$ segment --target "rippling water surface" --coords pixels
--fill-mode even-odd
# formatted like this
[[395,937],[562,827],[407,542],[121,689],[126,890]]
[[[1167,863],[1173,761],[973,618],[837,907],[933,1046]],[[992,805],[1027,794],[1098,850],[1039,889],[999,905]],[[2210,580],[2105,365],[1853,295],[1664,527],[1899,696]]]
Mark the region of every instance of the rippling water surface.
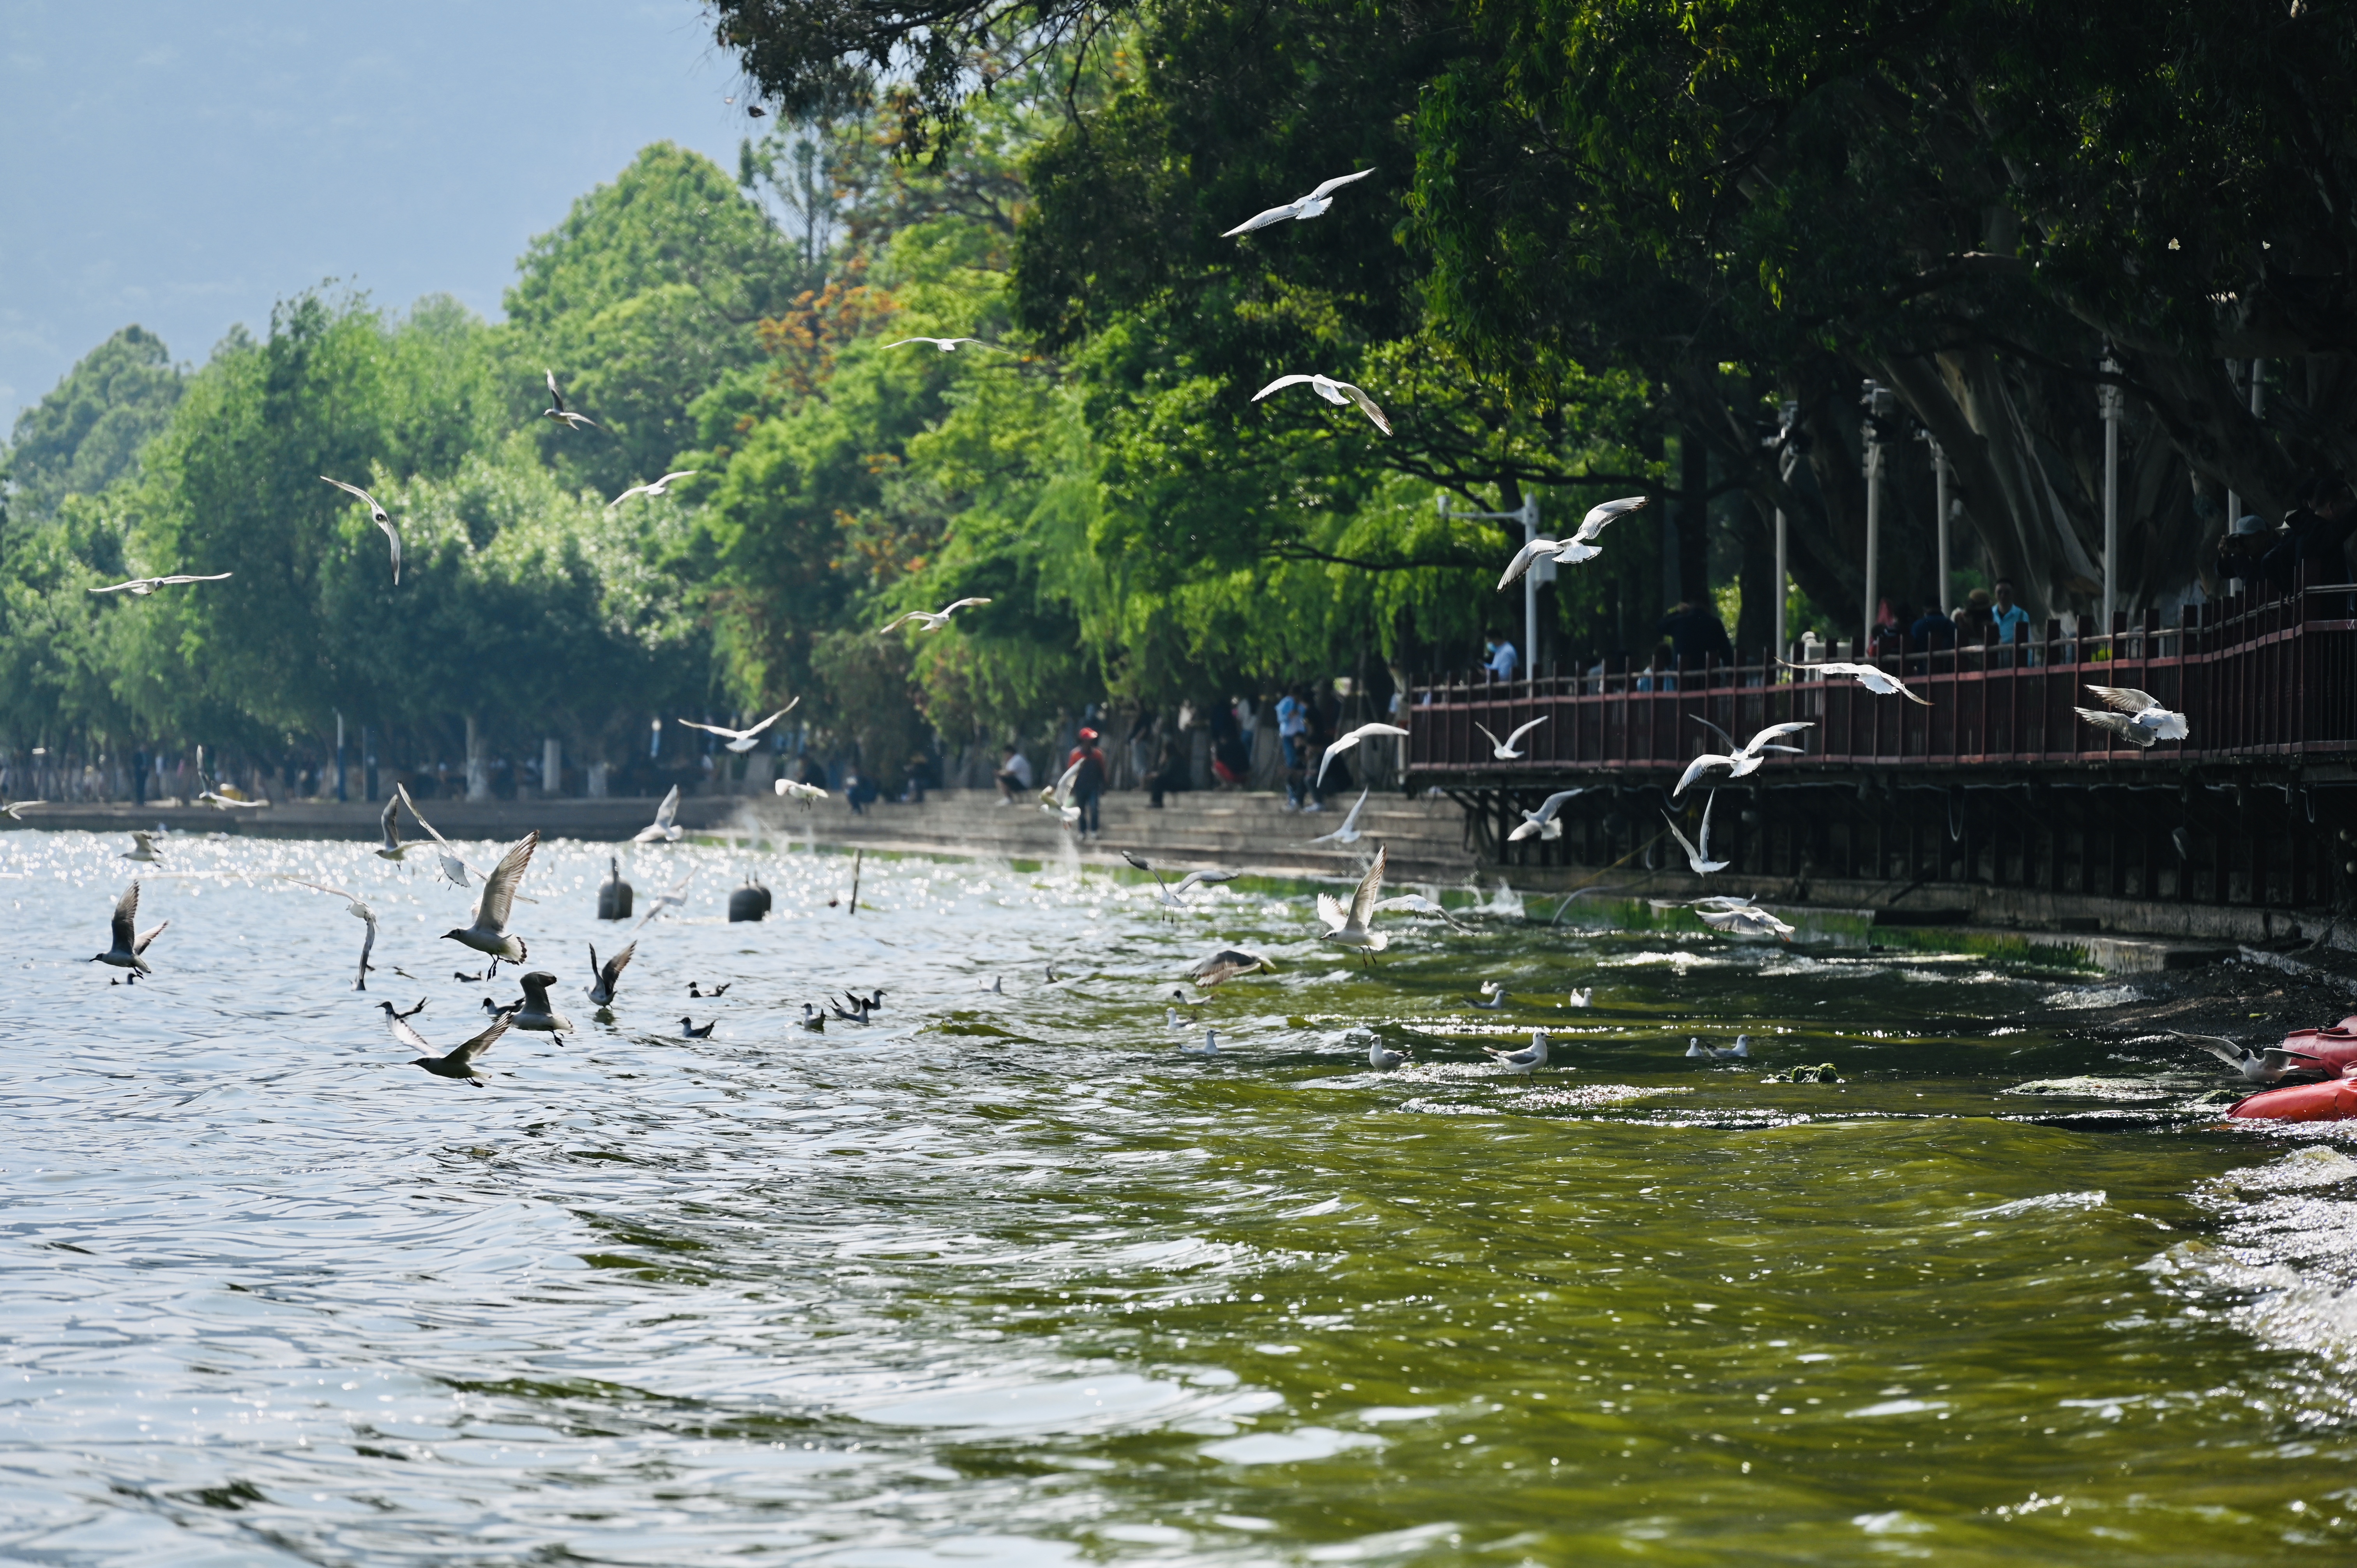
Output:
[[[2102,987],[1957,961],[1566,935],[1493,908],[1462,934],[1411,918],[1372,973],[1311,943],[1298,891],[1227,888],[1168,923],[1135,883],[1002,865],[869,861],[856,918],[838,907],[846,858],[700,846],[637,853],[640,901],[692,869],[687,908],[646,929],[609,1023],[584,997],[605,847],[544,845],[515,921],[580,1030],[567,1041],[509,1033],[479,1089],[424,1075],[388,1037],[375,1002],[431,1000],[414,1024],[443,1046],[481,1026],[478,962],[436,933],[465,921],[468,896],[351,844],[176,838],[145,880],[143,921],[171,920],[136,988],[86,962],[132,870],[113,838],[0,835],[0,1553],[34,1563],[798,1563],[1824,1562],[2344,1562],[2356,1547],[2357,1165],[2334,1143],[2219,1130],[2212,1074],[2044,1025]],[[1283,968],[1211,993],[1218,1057],[1183,1057],[1163,1015],[1172,981],[1216,940],[1261,945]],[[361,889],[384,921],[369,993],[350,991],[360,923],[277,872]],[[877,1022],[802,1031],[799,1004],[845,984],[886,988]],[[1529,1081],[1499,1076],[1476,1047],[1555,1029],[1558,1064]],[[754,867],[777,895],[766,924],[724,924],[725,894]],[[1740,1068],[1684,1060],[1690,1034],[1726,1043],[1741,1026],[1759,1054]],[[1416,1066],[1377,1076],[1348,1029],[1414,1045]],[[1769,1083],[1768,1073],[1828,1060],[1843,1083]],[[1504,1009],[1474,1008],[1483,979],[1509,988]]]

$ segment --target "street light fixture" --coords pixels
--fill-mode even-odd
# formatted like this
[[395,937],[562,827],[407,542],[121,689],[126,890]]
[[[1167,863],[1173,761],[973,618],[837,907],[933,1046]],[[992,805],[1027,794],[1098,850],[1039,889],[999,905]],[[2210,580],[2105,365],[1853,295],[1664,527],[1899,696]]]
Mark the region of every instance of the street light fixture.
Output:
[[[2104,515],[2103,589],[2101,630],[2106,637],[2112,632],[2117,598],[2119,540],[2118,522],[2118,437],[2123,399],[2116,381],[2107,381],[2099,386],[2099,408],[2104,425]],[[2124,369],[2107,344],[2099,369],[2107,377],[2118,377]]]
[[[1552,582],[1557,577],[1552,555],[1534,561],[1524,575],[1525,638],[1523,647],[1523,666],[1526,679],[1535,677],[1537,648],[1537,588],[1542,581]],[[1519,521],[1523,526],[1525,545],[1538,537],[1539,507],[1536,494],[1525,491],[1522,507],[1512,511],[1451,510],[1446,490],[1436,495],[1437,514],[1444,519],[1489,519]]]
[[1895,435],[1899,403],[1892,390],[1870,378],[1864,381],[1860,403],[1867,412],[1861,423],[1865,440],[1867,505],[1865,564],[1864,604],[1859,657],[1867,657],[1872,642],[1878,602],[1879,511],[1886,443]]

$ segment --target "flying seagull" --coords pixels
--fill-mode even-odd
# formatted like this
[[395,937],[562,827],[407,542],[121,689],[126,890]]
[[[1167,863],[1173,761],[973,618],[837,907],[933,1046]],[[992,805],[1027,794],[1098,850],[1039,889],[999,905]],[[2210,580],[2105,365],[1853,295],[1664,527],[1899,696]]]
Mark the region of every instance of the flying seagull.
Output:
[[469,886],[468,874],[471,870],[478,876],[484,875],[457,854],[451,845],[417,811],[412,799],[406,795],[405,784],[396,782],[396,800],[408,809],[413,818],[439,846],[437,856],[441,870],[453,885],[462,887]]
[[636,496],[660,497],[669,495],[668,488],[673,481],[693,476],[697,470],[667,472],[655,481],[628,488],[607,505],[607,510],[610,510],[619,507],[623,502]]
[[1208,990],[1235,976],[1255,972],[1276,972],[1276,966],[1264,956],[1247,950],[1231,948],[1221,950],[1192,965],[1187,976]]
[[1360,950],[1364,962],[1372,965],[1372,954],[1383,950],[1388,946],[1388,937],[1371,929],[1382,888],[1387,859],[1387,845],[1379,847],[1372,865],[1356,887],[1347,909],[1329,894],[1320,892],[1317,899],[1317,917],[1326,929],[1320,936],[1323,940]]
[[887,349],[912,343],[923,343],[931,345],[943,353],[953,351],[959,345],[967,344],[986,347],[993,346],[981,339],[970,337],[954,337],[947,338],[920,336],[909,337],[883,346]]
[[1546,722],[1551,715],[1542,715],[1513,729],[1502,742],[1494,734],[1477,722],[1475,725],[1491,743],[1493,758],[1497,760],[1520,759],[1524,754],[1517,748],[1522,736]]
[[631,843],[676,843],[683,835],[683,830],[674,822],[680,801],[680,787],[674,784],[660,803],[653,822],[634,835]]
[[323,480],[361,499],[369,507],[373,521],[389,540],[393,583],[397,585],[400,575],[402,544],[401,538],[387,512],[372,495],[361,489],[325,476],[319,476]]
[[910,621],[916,621],[921,630],[938,630],[945,627],[953,614],[962,608],[987,605],[993,601],[985,597],[966,597],[952,603],[938,612],[913,610],[906,612],[879,628],[878,635],[886,634]]
[[403,795],[397,783],[395,796],[389,798],[380,821],[382,844],[371,853],[380,858],[398,862],[404,860],[409,846],[403,843],[399,834],[397,819]]
[[1930,702],[1888,672],[1873,665],[1841,661],[1797,664],[1779,658],[1778,662],[1787,669],[1819,673],[1827,676],[1844,676],[1853,678],[1863,687],[1877,695],[1902,695],[1921,705],[1932,705]]
[[497,961],[522,962],[529,957],[524,940],[508,933],[505,927],[511,915],[518,884],[527,869],[539,841],[536,828],[511,847],[484,881],[470,926],[444,932],[444,940],[454,940],[494,961],[487,974],[495,972]]
[[1481,1047],[1494,1064],[1505,1068],[1511,1073],[1527,1077],[1547,1063],[1551,1040],[1544,1030],[1533,1030],[1529,1046],[1511,1051],[1484,1044]]
[[609,1006],[615,998],[620,975],[635,955],[635,940],[600,965],[593,942],[588,947],[593,980],[586,993],[601,1009]]
[[1072,803],[1071,798],[1078,776],[1088,760],[1084,757],[1072,763],[1054,784],[1039,790],[1039,799],[1042,811],[1067,825],[1077,823],[1082,816],[1082,809]]
[[1523,811],[1524,821],[1514,827],[1508,834],[1508,842],[1520,842],[1534,836],[1549,841],[1559,839],[1564,832],[1558,814],[1563,806],[1593,786],[1551,793],[1543,802],[1537,811]]
[[197,803],[223,811],[265,809],[271,803],[266,800],[248,800],[231,797],[214,789],[208,789],[195,797]]
[[[423,1055],[411,1063],[436,1076],[480,1082],[474,1065],[511,1026],[511,1014],[501,1012],[490,1021],[489,1027],[443,1056]],[[389,1001],[378,1004],[385,1015],[388,1028],[396,1041],[408,1047],[429,1053],[435,1048],[406,1022],[404,1015],[396,1012]]]
[[726,737],[726,750],[740,755],[749,751],[758,744],[758,738],[762,732],[798,705],[800,700],[798,695],[784,707],[748,728],[741,730],[682,719],[674,721],[684,726]]
[[1699,832],[1699,843],[1688,840],[1680,829],[1675,820],[1663,813],[1670,831],[1685,853],[1692,869],[1697,875],[1707,875],[1726,868],[1732,862],[1709,860],[1709,828],[1711,812],[1715,805],[1716,789],[1708,796]]
[[48,803],[36,799],[0,804],[0,815],[14,821],[21,821],[23,811]]
[[[1217,868],[1194,870],[1186,874],[1174,887],[1164,881],[1161,868],[1132,851],[1123,850],[1124,857],[1133,867],[1147,871],[1154,878],[1157,886],[1159,902],[1170,908],[1183,908],[1186,896],[1197,885],[1226,883],[1243,875],[1238,870]],[[1053,977],[1050,965],[1050,981]]]
[[639,923],[638,929],[642,929],[666,908],[683,908],[685,889],[693,875],[692,871],[683,875],[669,890],[653,898],[646,914]]
[[1333,831],[1312,839],[1310,843],[1333,843],[1346,845],[1356,843],[1363,834],[1358,824],[1371,791],[1371,786],[1362,788],[1361,794],[1354,803],[1341,823]]
[[131,834],[135,842],[133,849],[123,853],[118,857],[148,864],[159,864],[162,859],[156,845],[157,832],[135,829]]
[[1731,904],[1715,908],[1695,906],[1697,917],[1709,928],[1724,934],[1740,938],[1773,937],[1789,941],[1796,929],[1764,909],[1754,908],[1747,904]]
[[2142,748],[2148,748],[2160,739],[2184,740],[2190,733],[2186,715],[2167,709],[2153,696],[2139,690],[2089,684],[2086,689],[2105,703],[2107,709],[2075,708],[2082,720],[2119,736]]
[[1461,931],[1466,929],[1455,921],[1443,905],[1422,895],[1407,894],[1379,901],[1372,908],[1374,913],[1413,913],[1435,916],[1442,919],[1453,929]]
[[587,415],[568,410],[552,370],[544,370],[545,381],[554,406],[544,411],[544,416],[561,422],[571,429],[578,430],[583,427],[601,428]]
[[1393,725],[1377,722],[1365,724],[1336,739],[1328,746],[1320,761],[1318,779],[1321,785],[1328,766],[1337,755],[1354,748],[1362,741],[1372,736],[1383,736],[1405,737],[1410,733],[1405,729]]
[[134,971],[134,977],[153,972],[142,955],[170,922],[167,920],[141,934],[135,930],[140,885],[135,879],[119,900],[111,918],[111,949],[88,960]]
[[1740,746],[1736,746],[1727,732],[1698,715],[1690,715],[1727,741],[1731,750],[1725,754],[1703,753],[1693,758],[1672,794],[1674,799],[1706,771],[1716,767],[1727,767],[1730,779],[1740,779],[1757,771],[1766,759],[1765,753],[1771,750],[1801,755],[1805,748],[1776,744],[1780,736],[1800,733],[1814,726],[1813,721],[1790,722],[1763,727]]
[[88,591],[93,594],[103,594],[126,591],[136,596],[147,596],[162,586],[184,585],[191,583],[224,580],[231,576],[231,572],[210,575],[174,575],[131,580],[105,587],[93,587]]
[[356,895],[343,889],[310,882],[280,873],[280,878],[298,886],[346,899],[349,913],[364,922],[367,929],[353,990],[365,992],[367,975],[373,966],[369,961],[378,933],[378,920],[372,909]]
[[1650,498],[1639,496],[1605,502],[1590,509],[1575,532],[1566,540],[1533,539],[1521,547],[1501,575],[1498,586],[1501,591],[1522,575],[1542,555],[1552,555],[1558,564],[1577,564],[1594,558],[1601,553],[1600,544],[1596,543],[1605,527],[1617,519],[1649,504]]
[[569,1019],[553,1009],[547,989],[559,981],[557,976],[544,971],[536,971],[521,975],[520,983],[525,993],[523,1004],[510,1009],[515,1027],[528,1031],[555,1033],[572,1032],[574,1026]]
[[1288,220],[1305,220],[1323,215],[1333,204],[1333,193],[1342,187],[1366,177],[1375,171],[1372,166],[1355,173],[1325,180],[1308,194],[1281,206],[1266,209],[1223,233],[1219,237],[1233,237]]
[[1386,435],[1393,434],[1392,426],[1383,411],[1361,388],[1318,373],[1281,375],[1253,396],[1252,402],[1257,403],[1276,391],[1294,384],[1308,383],[1326,401],[1338,405],[1354,404]]
[[800,800],[807,804],[828,798],[828,791],[819,786],[794,779],[781,778],[774,781],[774,791],[778,796]]
[[2256,1084],[2271,1084],[2292,1073],[2319,1069],[2321,1065],[2314,1056],[2278,1046],[2254,1050],[2226,1037],[2175,1033],[2178,1038],[2209,1052],[2234,1069],[2247,1081]]

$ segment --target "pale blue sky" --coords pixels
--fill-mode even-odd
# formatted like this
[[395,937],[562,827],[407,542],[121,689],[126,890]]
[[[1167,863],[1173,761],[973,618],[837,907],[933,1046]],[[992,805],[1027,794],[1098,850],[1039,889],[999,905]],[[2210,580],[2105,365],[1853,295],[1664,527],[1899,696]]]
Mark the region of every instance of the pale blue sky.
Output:
[[199,362],[235,322],[261,330],[274,301],[333,276],[396,308],[427,293],[448,292],[492,318],[527,239],[554,226],[576,197],[616,174],[644,144],[664,138],[704,151],[733,173],[738,139],[761,125],[722,102],[738,81],[694,0],[405,0],[366,5],[338,0],[0,0],[0,436],[93,345],[132,321],[160,334],[177,359]]

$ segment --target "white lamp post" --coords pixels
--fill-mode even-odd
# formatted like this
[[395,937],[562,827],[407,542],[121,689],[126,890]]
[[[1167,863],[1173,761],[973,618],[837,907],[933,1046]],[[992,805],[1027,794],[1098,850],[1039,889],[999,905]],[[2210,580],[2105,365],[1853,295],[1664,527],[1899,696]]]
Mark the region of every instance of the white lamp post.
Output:
[[[2107,381],[2099,388],[2099,406],[2104,424],[2104,564],[2101,633],[2109,637],[2118,600],[2118,432],[2123,402],[2118,385]],[[2107,346],[2100,369],[2105,376],[2117,377],[2124,371]]]
[[[1552,555],[1534,562],[1524,575],[1525,640],[1523,650],[1523,668],[1525,679],[1535,679],[1537,642],[1537,589],[1542,582],[1555,582],[1556,575]],[[1444,518],[1514,520],[1523,524],[1525,544],[1538,537],[1539,509],[1536,495],[1526,490],[1521,509],[1512,511],[1451,510],[1445,490],[1436,496],[1437,513]]]
[[1864,381],[1860,404],[1867,410],[1863,424],[1866,450],[1866,477],[1867,490],[1863,629],[1857,656],[1865,659],[1871,645],[1876,620],[1878,578],[1878,536],[1881,483],[1885,456],[1885,421],[1897,410],[1896,394],[1871,378]]
[[[1790,591],[1787,513],[1780,504],[1774,513],[1774,568],[1775,596],[1772,613],[1772,657],[1781,660],[1788,650],[1787,602]],[[1799,403],[1788,400],[1781,403],[1781,425],[1775,433],[1762,438],[1762,445],[1777,449],[1780,477],[1788,487],[1799,456],[1800,445],[1795,436]]]

